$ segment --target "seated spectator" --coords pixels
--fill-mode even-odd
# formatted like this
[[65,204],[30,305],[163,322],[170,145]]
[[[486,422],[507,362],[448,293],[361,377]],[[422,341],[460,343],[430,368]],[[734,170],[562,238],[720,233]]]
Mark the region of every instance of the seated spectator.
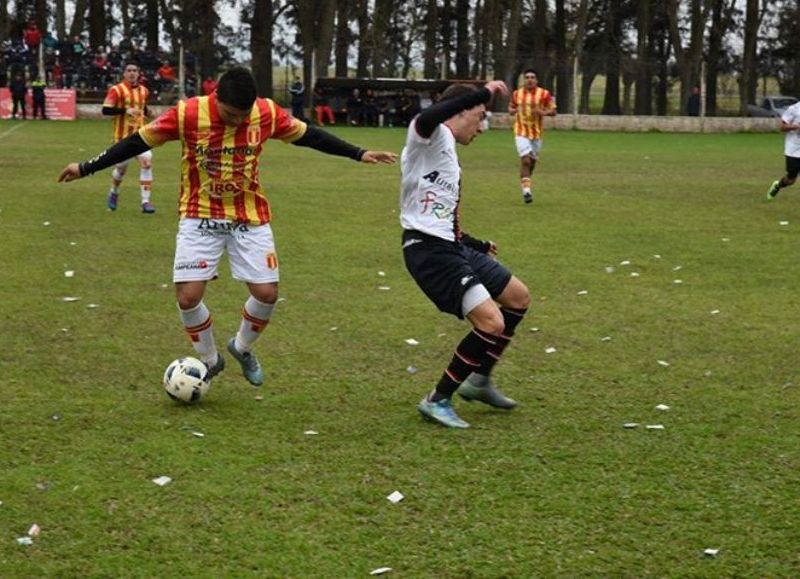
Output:
[[346,102],[347,124],[354,126],[362,124],[363,120],[362,118],[363,112],[363,102],[358,89],[353,89],[351,95]]
[[363,121],[365,126],[378,126],[378,112],[377,99],[372,89],[367,89],[363,102]]
[[82,60],[86,52],[86,48],[81,40],[79,35],[74,35],[71,45],[71,55],[77,67]]
[[103,50],[103,47],[100,48],[95,54],[92,64],[92,87],[97,90],[105,88],[106,82],[106,76],[108,72],[109,64],[106,56]]
[[381,95],[377,100],[378,126],[382,127],[387,126],[392,127],[392,120],[390,111],[391,107],[390,99],[385,95]]
[[312,103],[316,112],[317,120],[319,126],[324,126],[324,119],[326,118],[331,125],[335,124],[335,119],[333,111],[329,105],[328,100],[323,91],[320,87],[315,87],[312,96]]
[[217,81],[213,77],[209,75],[202,83],[202,91],[204,95],[210,95],[216,90],[217,86]]

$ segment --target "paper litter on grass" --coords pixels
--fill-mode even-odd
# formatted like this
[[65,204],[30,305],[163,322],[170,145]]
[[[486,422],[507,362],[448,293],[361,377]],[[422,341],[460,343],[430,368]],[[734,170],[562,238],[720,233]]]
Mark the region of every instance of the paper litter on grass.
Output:
[[419,344],[419,342],[418,341],[412,338],[410,338],[405,340],[405,341],[408,345],[415,346]]
[[788,225],[790,223],[787,221],[781,221],[780,220],[779,225],[784,226]]
[[35,523],[33,524],[32,524],[27,533],[28,536],[32,537],[36,537],[40,534],[41,530],[41,528]]
[[646,425],[646,429],[651,430],[663,430],[665,429],[664,425],[658,424],[648,424],[650,425]]
[[404,499],[404,495],[398,491],[396,490],[386,497],[389,501],[395,504],[398,503]]
[[159,486],[164,486],[170,483],[172,480],[170,477],[166,476],[160,476],[151,480],[153,482]]
[[670,365],[670,363],[666,361],[662,360],[658,360],[657,363],[662,366],[665,367],[669,367]]
[[46,222],[43,222],[43,226],[49,226],[52,224],[48,221],[44,221]]
[[611,266],[607,266],[606,268],[605,266],[605,271],[610,274],[615,272],[615,267]]
[[21,545],[31,545],[33,544],[33,540],[32,538],[28,536],[23,536],[25,537],[19,537],[15,540]]
[[408,366],[406,369],[409,374],[414,374],[417,372],[417,368],[414,366]]
[[195,431],[195,432],[190,433],[195,437],[198,438],[204,438],[204,433]]
[[655,254],[652,256],[656,259],[660,259],[663,257],[659,254]]
[[577,295],[580,296],[588,295],[588,290],[581,290],[577,292]]
[[377,274],[381,277],[385,277],[386,275],[384,271],[378,271]]
[[704,554],[708,556],[714,557],[715,556],[719,553],[719,549],[712,548],[708,548],[704,550]]
[[630,277],[640,277],[640,273],[636,272],[632,272],[630,275]]
[[718,309],[713,309],[715,310],[711,310],[710,313],[711,315],[715,315],[720,313],[720,310]]
[[313,430],[308,430],[304,431],[305,436],[306,435],[318,435],[319,433],[317,431]]
[[539,328],[537,327],[533,327],[529,330],[534,333],[535,333],[539,331]]
[[550,354],[558,352],[556,348],[551,346],[552,347],[548,347],[545,349],[545,353]]
[[675,266],[672,271],[678,271],[682,269],[682,266],[680,265],[676,266]]
[[88,310],[89,309],[95,309],[99,307],[99,304],[91,303],[87,305]]
[[670,406],[663,404],[659,404],[655,406],[655,409],[662,411],[666,411],[670,409]]
[[329,331],[333,332],[338,330],[338,328],[337,326],[333,326],[329,328]]
[[75,270],[67,270],[64,272],[64,276],[68,278],[70,278],[74,277],[75,272],[73,271]]
[[729,242],[730,240],[731,239],[727,237],[723,237],[721,240],[724,242]]
[[602,337],[600,341],[603,342],[607,342],[612,340],[611,336],[604,336],[606,337]]
[[67,302],[73,302],[78,301],[82,298],[79,297],[71,296],[66,296],[62,298],[62,301]]
[[370,572],[370,575],[379,575],[391,572],[394,570],[390,567],[380,567],[375,569]]
[[256,395],[254,399],[257,401],[263,401],[263,396],[259,395],[257,397]]
[[675,279],[674,281],[673,279],[673,284],[681,284],[684,282],[680,279]]
[[637,428],[639,425],[639,423],[632,422],[630,423],[625,423],[623,424],[623,428],[630,429]]
[[621,261],[619,265],[624,266],[630,265],[631,263],[631,261],[629,260],[623,260],[625,261]]
[[378,290],[386,291],[391,290],[391,287],[389,286],[381,285],[383,286],[378,286]]

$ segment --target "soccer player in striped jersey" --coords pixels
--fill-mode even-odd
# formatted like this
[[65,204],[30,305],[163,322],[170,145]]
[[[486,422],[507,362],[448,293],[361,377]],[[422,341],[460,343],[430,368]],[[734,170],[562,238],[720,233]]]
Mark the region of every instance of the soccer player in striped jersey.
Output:
[[395,153],[361,149],[291,116],[270,99],[257,97],[255,80],[249,70],[237,66],[221,76],[216,93],[184,100],[152,122],[89,161],[69,164],[59,176],[59,181],[70,181],[84,177],[173,140],[182,142],[182,174],[178,207],[180,216],[173,271],[180,317],[196,352],[207,365],[212,376],[223,370],[225,362],[214,341],[212,316],[203,301],[207,282],[217,277],[217,268],[223,253],[228,252],[233,278],[247,283],[250,295],[243,306],[239,330],[227,343],[227,350],[240,364],[245,378],[256,387],[264,382],[263,370],[252,350],[254,343],[271,319],[278,296],[278,260],[270,224],[270,208],[259,175],[259,158],[265,141],[274,139],[367,163],[395,163]]
[[543,116],[556,116],[556,106],[555,101],[550,92],[538,85],[538,76],[535,70],[529,68],[523,72],[524,80],[523,86],[513,92],[509,104],[509,112],[514,118],[513,128],[515,136],[515,142],[520,159],[520,176],[523,199],[525,203],[531,203],[533,199],[533,189],[532,176],[542,145],[543,129]]
[[418,286],[441,311],[469,321],[474,327],[459,343],[450,362],[433,390],[419,402],[417,409],[425,419],[453,428],[468,428],[469,424],[458,416],[450,404],[454,392],[469,401],[476,400],[497,408],[510,410],[517,404],[495,387],[490,378],[494,366],[511,340],[529,305],[530,299],[528,288],[496,259],[497,247],[493,242],[474,239],[461,230],[459,213],[462,176],[455,144],[468,145],[481,132],[486,106],[494,94],[509,94],[503,81],[491,81],[478,91],[472,85],[456,84],[447,88],[437,103],[425,109],[411,121],[401,159],[402,178],[400,200],[403,250],[406,267]]
[[[145,86],[139,83],[140,71],[138,64],[126,61],[123,71],[123,81],[109,88],[103,104],[102,115],[112,116],[113,142],[118,142],[136,132],[143,127],[148,113],[147,106],[149,91]],[[155,209],[151,202],[152,172],[152,153],[148,150],[137,156],[140,169],[140,192],[142,213],[153,214]],[[116,165],[112,173],[112,183],[107,200],[108,209],[113,211],[117,209],[120,185],[127,170],[128,160],[126,159]]]

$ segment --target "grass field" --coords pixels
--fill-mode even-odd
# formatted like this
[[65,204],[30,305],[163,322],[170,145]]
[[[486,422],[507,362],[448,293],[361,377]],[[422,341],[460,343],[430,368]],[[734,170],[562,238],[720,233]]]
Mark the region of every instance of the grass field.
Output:
[[[781,135],[700,135],[549,132],[537,174],[536,203],[524,207],[518,192],[515,154],[510,133],[495,130],[461,151],[464,179],[463,221],[469,232],[498,242],[501,258],[532,290],[533,306],[496,373],[498,383],[522,405],[510,414],[457,403],[472,430],[452,431],[422,422],[414,407],[420,397],[434,384],[467,326],[434,310],[403,270],[397,213],[399,167],[368,167],[279,143],[268,145],[262,164],[272,203],[285,298],[258,347],[268,382],[260,391],[245,383],[232,359],[200,406],[180,406],[167,399],[159,382],[167,362],[192,352],[177,315],[171,280],[179,149],[172,143],[154,153],[156,215],[141,215],[134,179],[128,176],[116,214],[104,209],[109,173],[61,186],[54,181],[64,163],[92,156],[107,144],[108,123],[0,123],[0,226],[3,230],[0,359],[0,577],[359,577],[386,565],[399,577],[793,577],[800,575],[800,382],[797,375],[800,188],[786,189],[772,205],[763,201],[770,182],[784,172]],[[235,331],[246,288],[230,280],[226,264],[206,295],[221,345]],[[398,129],[342,129],[336,133],[363,146],[400,150],[405,134]],[[42,530],[29,547],[16,543],[35,522]],[[395,489],[406,495],[397,505],[385,499]],[[162,488],[150,481],[163,474],[174,480]]]

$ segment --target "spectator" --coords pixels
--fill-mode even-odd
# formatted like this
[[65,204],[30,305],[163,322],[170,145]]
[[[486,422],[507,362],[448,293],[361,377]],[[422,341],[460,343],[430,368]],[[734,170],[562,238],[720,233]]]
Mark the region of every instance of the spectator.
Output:
[[392,127],[391,108],[390,100],[386,95],[381,95],[377,100],[378,126],[382,127],[387,126]]
[[331,125],[335,124],[335,119],[334,114],[323,91],[320,87],[315,87],[312,97],[312,102],[314,106],[317,118],[318,126],[324,126],[323,118],[327,118]]
[[71,45],[71,53],[73,61],[78,67],[83,57],[86,52],[86,48],[81,40],[79,35],[74,35]]
[[16,119],[18,110],[21,110],[23,119],[26,119],[26,108],[25,99],[27,91],[26,83],[23,74],[18,72],[14,76],[9,86],[13,102],[12,119]]
[[695,86],[691,88],[691,93],[688,99],[687,104],[687,115],[696,117],[700,115],[701,107],[700,90],[700,86]]
[[169,91],[173,89],[176,81],[176,73],[175,71],[168,61],[164,61],[158,69],[156,73],[161,82],[162,90],[165,91]]
[[33,115],[32,114],[33,119],[37,119],[37,113],[41,114],[42,121],[47,119],[45,111],[45,93],[46,83],[40,78],[32,82]]
[[6,65],[3,58],[0,56],[0,88],[5,88],[8,84],[8,75]]
[[356,126],[362,124],[363,106],[363,101],[360,96],[359,89],[353,89],[351,95],[346,102],[347,124],[349,125]]
[[365,126],[378,126],[378,112],[377,99],[373,90],[371,89],[367,89],[363,104],[363,118]]
[[63,74],[61,66],[57,60],[51,70],[51,81],[54,86],[59,89],[63,88]]
[[45,36],[43,40],[43,44],[45,49],[46,54],[50,55],[54,54],[58,47],[58,42],[56,38],[48,31]]
[[398,125],[407,126],[412,117],[411,114],[414,104],[410,96],[404,92],[398,97],[396,104],[396,116],[395,118]]
[[299,76],[296,76],[294,81],[289,90],[291,97],[292,116],[305,122],[304,111],[303,112],[305,101],[305,88]]
[[209,75],[202,83],[202,91],[204,95],[210,95],[216,90],[217,86],[217,81],[213,77]]
[[23,33],[23,37],[25,44],[30,52],[35,55],[38,53],[38,48],[42,41],[42,34],[35,21],[30,21]]
[[106,81],[106,77],[108,72],[109,66],[108,60],[101,46],[96,53],[92,62],[92,84],[93,88],[98,90],[105,87]]

